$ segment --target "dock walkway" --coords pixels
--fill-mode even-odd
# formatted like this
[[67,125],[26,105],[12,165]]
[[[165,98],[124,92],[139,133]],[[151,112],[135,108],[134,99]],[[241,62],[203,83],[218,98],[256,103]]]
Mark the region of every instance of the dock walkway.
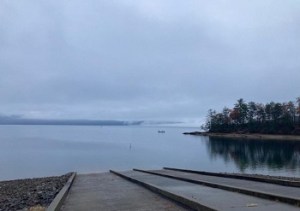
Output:
[[251,210],[255,211],[259,210],[286,211],[300,210],[300,188],[262,182],[222,177],[223,176],[215,176],[203,175],[195,173],[163,169],[159,170],[146,171],[137,169],[132,171],[118,172],[112,171],[108,173],[77,175],[69,192],[60,210],[65,211],[98,210],[185,210]]

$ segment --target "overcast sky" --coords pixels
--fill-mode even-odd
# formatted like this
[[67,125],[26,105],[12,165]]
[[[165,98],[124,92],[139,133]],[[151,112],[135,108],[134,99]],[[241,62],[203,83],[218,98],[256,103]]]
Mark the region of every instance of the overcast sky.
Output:
[[5,115],[15,114],[30,118],[67,118],[141,120],[195,120],[203,118],[210,108],[219,110],[226,106],[232,106],[239,97],[248,101],[266,102],[273,101],[285,102],[300,96],[300,2],[295,0],[253,0],[249,1],[235,0],[206,1],[202,0],[93,0],[0,0],[0,114]]

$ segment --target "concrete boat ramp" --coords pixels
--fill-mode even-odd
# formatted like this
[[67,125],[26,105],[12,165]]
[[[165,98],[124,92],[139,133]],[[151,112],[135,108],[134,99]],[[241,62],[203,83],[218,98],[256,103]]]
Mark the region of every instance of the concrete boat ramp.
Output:
[[104,210],[124,210],[129,211],[140,210],[144,211],[149,210],[220,210],[224,211],[231,210],[268,210],[277,211],[300,210],[300,182],[278,179],[246,176],[205,172],[201,172],[179,169],[165,168],[161,170],[154,170],[148,171],[135,169],[130,171],[120,172],[112,171],[105,173],[74,175],[54,200],[47,210],[52,211],[56,210],[69,211]]

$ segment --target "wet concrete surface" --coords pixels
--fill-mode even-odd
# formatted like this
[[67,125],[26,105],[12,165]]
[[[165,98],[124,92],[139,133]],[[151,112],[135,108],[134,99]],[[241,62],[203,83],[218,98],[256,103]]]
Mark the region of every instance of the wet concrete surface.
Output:
[[287,210],[299,210],[299,207],[278,202],[264,199],[234,192],[227,191],[216,188],[206,187],[208,186],[199,185],[187,182],[145,173],[133,171],[129,171],[125,172],[122,172],[122,174],[135,179],[160,188],[167,191],[189,199],[216,210],[251,210],[255,211],[259,210],[263,211],[264,210],[280,211]]
[[297,199],[300,199],[300,188],[295,187],[291,187],[273,184],[253,181],[238,179],[227,178],[223,177],[211,176],[204,175],[192,173],[183,172],[168,170],[153,170],[152,172],[168,175],[184,178],[212,183],[222,185],[232,186],[236,187],[255,191],[259,191],[267,193],[280,195],[289,197]]
[[137,210],[144,211],[161,210],[178,211],[189,210],[183,207],[178,204],[173,202],[138,185],[124,179],[111,173],[101,173],[97,174],[77,175],[69,193],[61,209],[63,211],[88,211],[101,210],[110,211],[115,210],[133,211]]

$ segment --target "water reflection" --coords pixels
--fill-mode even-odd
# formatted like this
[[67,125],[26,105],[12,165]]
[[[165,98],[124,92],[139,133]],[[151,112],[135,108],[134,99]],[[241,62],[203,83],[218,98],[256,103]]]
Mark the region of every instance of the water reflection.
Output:
[[283,170],[286,169],[290,171],[296,171],[300,164],[300,142],[286,141],[271,141],[237,139],[222,138],[210,137],[207,143],[207,148],[211,159],[222,158],[226,163],[230,162],[234,162],[238,169],[242,172],[249,169],[253,170],[260,169]]

